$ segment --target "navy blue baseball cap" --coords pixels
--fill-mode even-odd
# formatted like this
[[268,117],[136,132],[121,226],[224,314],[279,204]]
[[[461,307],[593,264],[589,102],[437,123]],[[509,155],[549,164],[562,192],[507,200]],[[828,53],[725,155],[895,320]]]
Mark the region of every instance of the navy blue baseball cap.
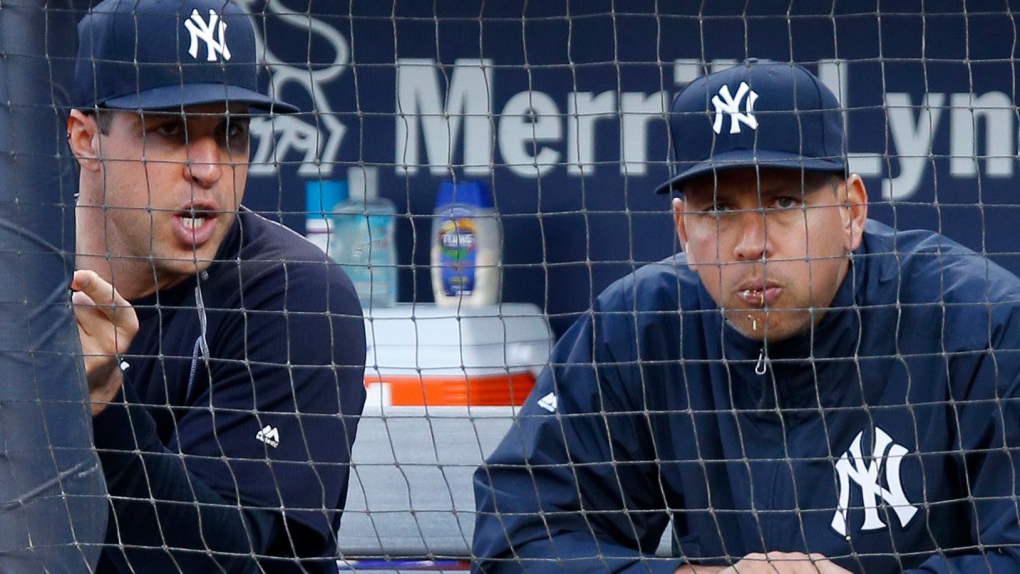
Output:
[[696,176],[731,169],[752,167],[847,173],[845,141],[841,108],[835,95],[814,75],[799,65],[751,59],[734,67],[698,78],[678,93],[672,105],[669,118],[677,176],[657,188],[656,193],[678,192],[684,182]]
[[255,109],[276,112],[297,112],[298,108],[259,92],[258,84],[258,62],[254,30],[247,14],[229,0],[104,0],[89,11],[78,25],[78,50],[75,69],[74,107],[81,109],[102,108],[129,110],[179,109],[186,106],[224,102],[246,103]]

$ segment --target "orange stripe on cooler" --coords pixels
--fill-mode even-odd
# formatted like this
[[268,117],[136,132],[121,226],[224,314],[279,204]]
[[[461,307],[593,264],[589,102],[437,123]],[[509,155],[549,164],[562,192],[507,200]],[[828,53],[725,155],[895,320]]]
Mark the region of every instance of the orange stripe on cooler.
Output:
[[391,406],[521,406],[535,385],[535,377],[526,372],[489,375],[390,375],[365,374],[365,386],[376,384],[388,384],[390,389]]

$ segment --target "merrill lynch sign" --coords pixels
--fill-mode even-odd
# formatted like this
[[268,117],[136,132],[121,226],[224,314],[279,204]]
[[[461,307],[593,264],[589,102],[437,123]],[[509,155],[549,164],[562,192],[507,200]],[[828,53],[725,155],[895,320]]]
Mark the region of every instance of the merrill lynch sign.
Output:
[[[437,176],[448,176],[454,168],[468,177],[488,177],[496,166],[520,178],[531,179],[556,173],[579,178],[594,176],[596,166],[616,165],[621,177],[646,177],[649,165],[665,161],[664,142],[650,141],[650,127],[663,121],[674,93],[707,69],[718,70],[737,63],[732,58],[708,62],[683,58],[672,61],[671,85],[656,91],[627,91],[628,85],[602,91],[543,92],[500,80],[502,67],[496,58],[455,59],[452,67],[429,58],[399,58],[391,65],[393,86],[373,86],[373,93],[392,98],[392,132],[370,134],[393,142],[391,161],[397,177],[414,176],[424,169]],[[851,170],[881,181],[882,199],[897,201],[910,199],[920,189],[935,159],[948,159],[948,176],[961,179],[1014,177],[1016,168],[1017,124],[1013,100],[1007,92],[927,92],[918,98],[907,92],[883,92],[881,102],[851,102],[848,66],[841,60],[824,60],[810,66],[839,97],[846,108],[883,106],[886,125],[849,125]],[[355,89],[350,77],[351,49],[346,37],[333,25],[305,14],[296,14],[275,0],[267,3],[265,12],[304,29],[330,46],[324,66],[318,53],[313,66],[284,61],[266,48],[274,89],[297,88],[307,94],[316,114],[253,120],[253,176],[277,176],[281,165],[295,164],[300,177],[332,177],[336,165],[366,161],[352,141],[344,147],[347,130],[335,105],[337,91]],[[853,149],[856,132],[884,128],[888,136],[879,150]],[[619,139],[612,155],[599,155],[596,143],[607,134]],[[935,140],[941,130],[948,130],[948,150]],[[618,77],[606,77],[605,86],[618,86]],[[341,110],[347,117],[358,117],[356,110]]]

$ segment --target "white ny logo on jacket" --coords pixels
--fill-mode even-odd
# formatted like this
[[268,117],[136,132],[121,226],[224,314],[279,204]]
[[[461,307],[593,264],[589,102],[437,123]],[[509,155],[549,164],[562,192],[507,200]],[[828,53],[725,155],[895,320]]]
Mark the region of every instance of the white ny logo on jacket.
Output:
[[[909,452],[906,448],[893,442],[892,438],[882,429],[875,427],[875,443],[870,462],[866,461],[861,450],[861,443],[864,435],[863,431],[856,436],[848,450],[835,465],[839,480],[839,488],[838,505],[831,523],[832,528],[842,535],[847,537],[847,521],[850,505],[851,481],[861,489],[864,507],[865,519],[861,529],[865,531],[881,529],[886,526],[880,517],[877,504],[880,498],[894,511],[904,528],[918,511],[907,499],[903,491],[900,475],[900,465],[904,456]],[[887,489],[880,485],[880,476],[883,471]]]
[[207,61],[217,61],[217,54],[222,55],[224,60],[230,60],[231,55],[226,43],[225,32],[227,25],[215,11],[210,9],[208,23],[203,18],[196,8],[184,24],[190,35],[190,42],[189,53],[193,58],[198,59],[199,45],[199,40],[205,42],[207,50]]

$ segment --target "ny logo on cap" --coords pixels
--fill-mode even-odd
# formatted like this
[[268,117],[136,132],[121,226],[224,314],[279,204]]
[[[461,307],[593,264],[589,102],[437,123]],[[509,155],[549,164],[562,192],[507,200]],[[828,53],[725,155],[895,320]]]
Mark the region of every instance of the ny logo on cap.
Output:
[[207,23],[196,8],[192,13],[190,19],[185,21],[185,26],[190,34],[190,42],[189,53],[193,58],[198,59],[199,45],[199,40],[204,41],[207,49],[207,61],[213,62],[217,60],[217,54],[221,54],[224,60],[230,60],[231,56],[229,49],[226,44],[225,33],[227,23],[221,19],[215,10],[209,9],[209,21]]
[[[741,132],[740,123],[745,124],[753,130],[757,128],[758,124],[754,114],[754,103],[758,97],[757,93],[750,89],[746,82],[741,82],[735,96],[731,95],[728,86],[723,85],[717,95],[713,97],[712,102],[715,109],[715,117],[712,131],[720,135],[724,121],[724,114],[729,114],[731,122],[729,132],[731,134],[737,134]],[[741,113],[740,106],[742,100],[745,105],[745,112]]]

